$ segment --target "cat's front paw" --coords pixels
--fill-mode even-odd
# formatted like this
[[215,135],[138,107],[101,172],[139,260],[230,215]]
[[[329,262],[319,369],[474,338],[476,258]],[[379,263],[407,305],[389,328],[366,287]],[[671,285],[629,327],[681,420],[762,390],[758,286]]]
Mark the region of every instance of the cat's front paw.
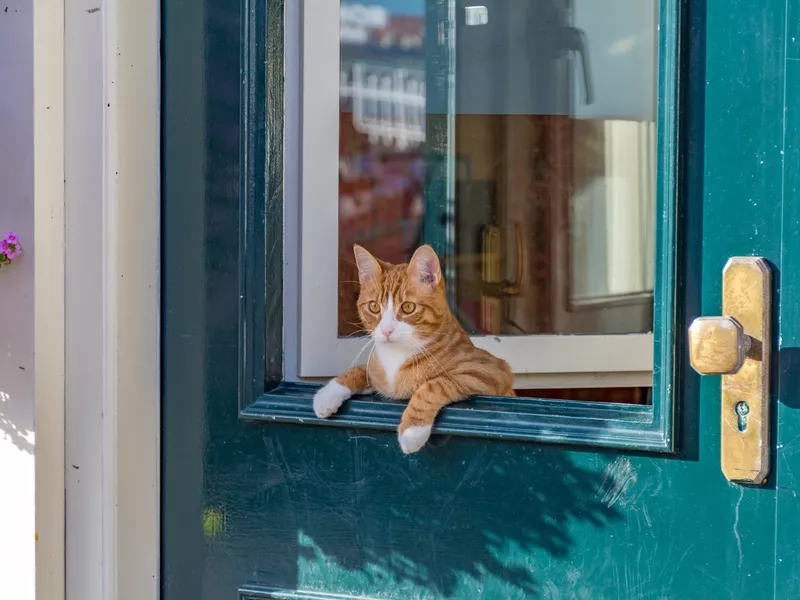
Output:
[[343,403],[353,395],[350,389],[340,384],[334,378],[316,393],[313,400],[313,408],[315,413],[318,418],[326,418],[337,412]]
[[405,455],[416,452],[423,447],[430,437],[432,426],[410,426],[398,434],[398,438],[401,449]]

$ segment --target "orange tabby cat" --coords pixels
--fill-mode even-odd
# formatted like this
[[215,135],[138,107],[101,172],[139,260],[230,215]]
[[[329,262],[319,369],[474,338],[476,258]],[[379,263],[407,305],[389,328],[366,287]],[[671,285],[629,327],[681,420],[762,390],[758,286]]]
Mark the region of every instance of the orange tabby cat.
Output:
[[507,362],[475,347],[448,307],[439,260],[433,249],[426,244],[416,251],[409,264],[392,265],[378,260],[357,244],[354,250],[359,273],[360,293],[357,303],[361,320],[374,341],[374,349],[366,364],[354,367],[332,380],[315,395],[313,405],[318,417],[325,418],[335,413],[345,401],[354,394],[371,388],[386,397],[410,400],[402,416],[398,438],[403,453],[417,452],[427,442],[437,413],[446,405],[473,395],[513,395],[513,375]]

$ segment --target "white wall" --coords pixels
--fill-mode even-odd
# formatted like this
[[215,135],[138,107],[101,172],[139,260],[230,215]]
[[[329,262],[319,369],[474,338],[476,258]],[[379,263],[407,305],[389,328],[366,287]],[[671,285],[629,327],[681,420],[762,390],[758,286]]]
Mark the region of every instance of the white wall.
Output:
[[0,235],[13,230],[19,234],[24,253],[10,265],[0,268],[0,531],[0,599],[33,600],[35,571],[34,478],[34,399],[33,395],[34,293],[33,229],[34,222],[33,173],[33,0],[4,0],[0,5]]

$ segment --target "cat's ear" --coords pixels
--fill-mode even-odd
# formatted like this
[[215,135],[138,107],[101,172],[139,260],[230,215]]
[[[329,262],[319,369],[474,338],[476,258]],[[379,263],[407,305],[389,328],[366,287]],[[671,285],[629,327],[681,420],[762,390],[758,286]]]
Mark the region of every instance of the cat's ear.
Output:
[[425,285],[434,288],[438,285],[442,278],[440,263],[438,257],[433,249],[430,245],[424,245],[416,250],[411,260],[407,269],[408,276]]
[[381,275],[382,269],[377,259],[373,256],[365,249],[359,245],[354,244],[354,253],[359,273],[359,279],[362,284],[373,280]]

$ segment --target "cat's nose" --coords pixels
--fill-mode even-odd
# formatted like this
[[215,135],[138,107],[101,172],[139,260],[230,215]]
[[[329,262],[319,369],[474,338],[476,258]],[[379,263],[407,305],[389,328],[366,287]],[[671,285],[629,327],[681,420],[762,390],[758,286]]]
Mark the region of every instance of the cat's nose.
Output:
[[381,326],[381,331],[386,338],[388,339],[394,333],[395,329],[395,327],[391,325],[389,326],[385,325]]

